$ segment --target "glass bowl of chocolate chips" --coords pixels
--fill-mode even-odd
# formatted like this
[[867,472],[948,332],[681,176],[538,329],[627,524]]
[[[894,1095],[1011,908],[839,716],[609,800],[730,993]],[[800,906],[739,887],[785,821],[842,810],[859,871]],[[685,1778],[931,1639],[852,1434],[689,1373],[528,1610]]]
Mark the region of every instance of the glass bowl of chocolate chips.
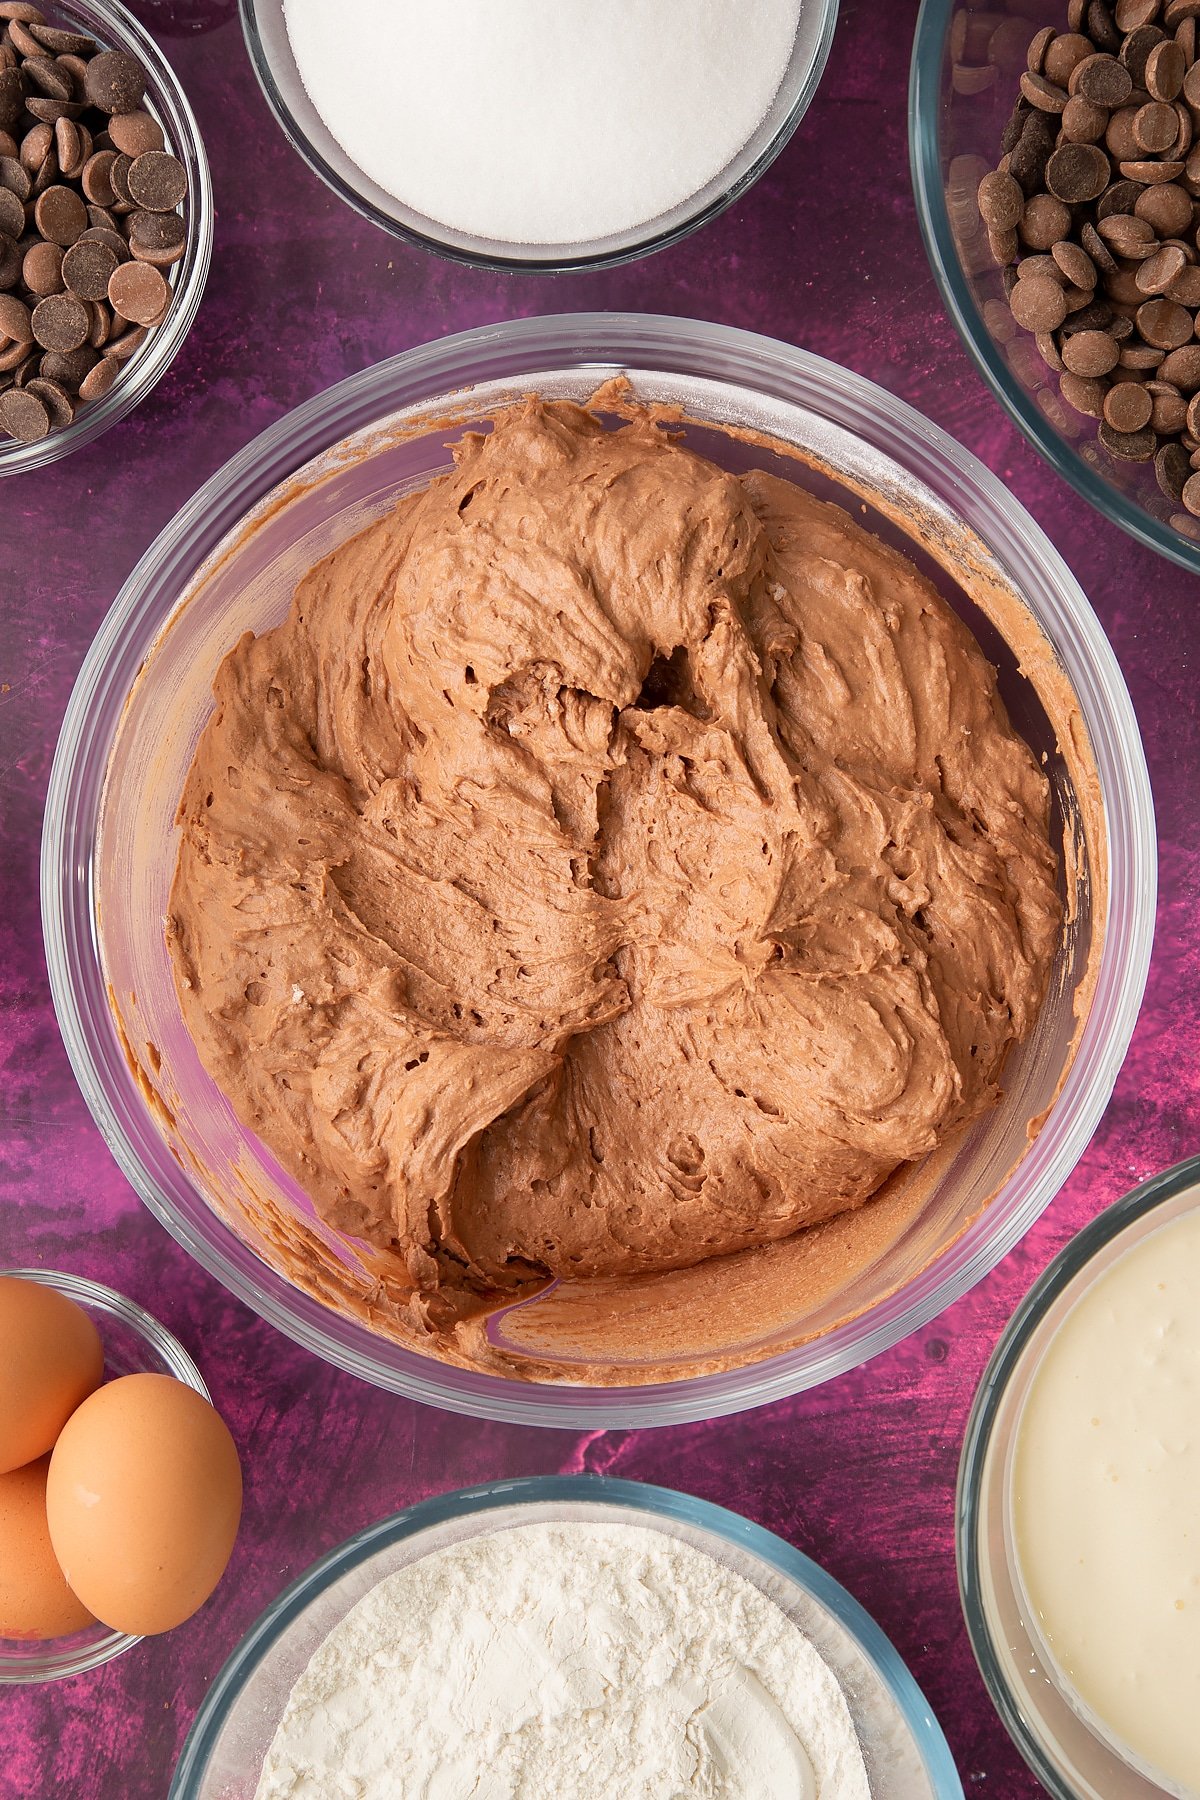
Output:
[[1041,454],[1088,502],[1134,537],[1196,573],[1200,564],[1200,0],[923,0],[914,45],[909,110],[910,151],[918,209],[928,254],[945,303],[990,388]]
[[170,67],[138,22],[114,0],[57,0],[45,8],[24,0],[0,0],[0,475],[37,468],[89,442],[136,407],[169,367],[192,324],[202,293],[210,260],[213,210],[210,176],[195,117]]

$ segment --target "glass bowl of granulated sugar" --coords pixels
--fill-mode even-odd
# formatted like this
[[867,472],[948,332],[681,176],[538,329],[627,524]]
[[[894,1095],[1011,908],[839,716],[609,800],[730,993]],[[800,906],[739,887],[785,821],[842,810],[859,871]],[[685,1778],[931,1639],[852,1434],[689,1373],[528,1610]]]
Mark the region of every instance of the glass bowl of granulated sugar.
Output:
[[668,1489],[584,1475],[499,1482],[434,1498],[368,1528],[316,1563],[277,1599],[243,1640],[215,1681],[185,1743],[169,1800],[277,1800],[303,1792],[385,1800],[400,1794],[497,1799],[516,1794],[568,1800],[720,1793],[727,1800],[964,1800],[944,1735],[904,1663],[872,1619],[826,1572],[777,1536],[727,1510]]
[[573,0],[447,0],[240,0],[247,45],[264,92],[288,138],[322,179],[374,224],[460,261],[495,268],[559,271],[624,262],[671,244],[723,211],[761,175],[783,148],[810,104],[828,56],[839,0],[635,0],[609,0],[601,7]]

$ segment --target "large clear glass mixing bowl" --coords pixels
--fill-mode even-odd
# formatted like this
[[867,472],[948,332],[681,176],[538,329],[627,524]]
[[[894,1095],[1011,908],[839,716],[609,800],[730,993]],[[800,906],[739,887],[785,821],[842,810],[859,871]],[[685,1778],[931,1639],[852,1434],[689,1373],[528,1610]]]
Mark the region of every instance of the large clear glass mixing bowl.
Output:
[[[154,1214],[229,1289],[313,1351],[377,1384],[463,1413],[576,1428],[667,1423],[737,1410],[818,1384],[898,1341],[980,1278],[1016,1242],[1061,1186],[1100,1119],[1132,1030],[1148,967],[1156,895],[1153,812],[1137,725],[1113,654],[1078,585],[1043,534],[997,480],[924,418],[856,375],[798,350],[730,328],[678,319],[600,314],[534,319],[481,329],[417,349],[341,383],[269,429],[202,488],[140,561],[96,638],[70,703],[49,787],[43,854],[44,925],[55,1002],[69,1053],[88,1102],[119,1163]],[[1077,896],[1036,1031],[1007,1061],[1001,1103],[926,1165],[894,1178],[861,1216],[693,1270],[606,1285],[601,1306],[570,1282],[493,1318],[488,1329],[513,1378],[438,1361],[406,1340],[380,1258],[331,1230],[234,1113],[200,1064],[178,1008],[162,926],[176,847],[175,809],[198,737],[210,713],[213,670],[242,632],[278,622],[302,573],[332,548],[445,467],[461,428],[531,391],[583,398],[620,371],[640,396],[679,406],[686,439],[733,470],[763,465],[843,500],[871,528],[910,549],[982,639],[1015,725],[1044,761],[1053,793],[1053,827]],[[735,1272],[756,1297],[733,1318],[725,1298]],[[1008,597],[1007,640],[988,617],[986,593]]]

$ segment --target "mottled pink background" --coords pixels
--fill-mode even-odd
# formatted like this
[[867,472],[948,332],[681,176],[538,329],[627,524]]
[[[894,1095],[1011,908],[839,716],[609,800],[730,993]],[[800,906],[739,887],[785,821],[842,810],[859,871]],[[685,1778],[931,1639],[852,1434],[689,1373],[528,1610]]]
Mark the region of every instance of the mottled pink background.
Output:
[[[992,1711],[968,1648],[957,1601],[952,1542],[953,1487],[961,1433],[975,1383],[1001,1328],[1038,1271],[1084,1221],[1138,1180],[1200,1147],[1200,953],[1189,930],[1196,904],[1200,745],[1194,691],[1200,585],[1088,513],[1022,442],[984,390],[943,313],[920,245],[907,172],[904,90],[917,0],[848,0],[816,104],[772,171],[738,207],[676,250],[597,276],[501,278],[465,270],[392,242],[329,195],[289,149],[258,94],[229,0],[139,6],[181,72],[208,141],[217,198],[216,256],[198,322],[171,372],[136,416],[72,459],[0,486],[0,1056],[0,1261],[72,1269],[118,1287],[159,1314],[196,1357],[238,1441],[248,1474],[244,1523],[228,1577],[197,1618],[91,1676],[41,1688],[0,1691],[0,1800],[147,1800],[164,1794],[183,1737],[218,1668],[261,1608],[320,1552],[400,1505],[464,1483],[524,1473],[594,1470],[681,1487],[744,1512],[820,1560],[876,1617],[906,1658],[944,1726],[969,1795],[1025,1800],[1039,1792]],[[1111,1108],[1074,1178],[1018,1252],[941,1319],[871,1365],[802,1398],[728,1420],[669,1430],[575,1435],[468,1422],[374,1391],[297,1350],[200,1273],[143,1209],[114,1166],[76,1090],[52,1015],[41,946],[36,866],[43,800],[58,726],[87,643],[140,552],[199,482],[284,411],[355,369],[443,333],[519,314],[606,307],[691,314],[776,335],[855,368],[924,410],[1005,479],[1073,565],[1112,639],[1138,709],[1158,803],[1163,901],[1148,1000]]]

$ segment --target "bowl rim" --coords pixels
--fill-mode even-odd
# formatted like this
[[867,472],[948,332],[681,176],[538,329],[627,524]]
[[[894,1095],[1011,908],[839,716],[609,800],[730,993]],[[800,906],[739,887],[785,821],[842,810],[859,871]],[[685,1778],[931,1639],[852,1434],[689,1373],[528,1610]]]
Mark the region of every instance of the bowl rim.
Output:
[[[275,422],[212,476],[168,523],[134,568],[98,631],[76,681],[54,758],[44,817],[41,869],[43,922],[52,995],[69,1058],[92,1114],[121,1168],[148,1208],[198,1262],[262,1317],[336,1366],[412,1398],[477,1417],[550,1426],[630,1428],[716,1417],[792,1395],[859,1364],[927,1323],[999,1261],[1052,1199],[1095,1131],[1128,1045],[1149,967],[1157,876],[1153,806],[1137,722],[1114,654],[1080,587],[1049,540],[999,480],[937,426],[866,379],[805,351],[732,327],[657,315],[575,313],[514,320],[435,340],[347,378]],[[201,1226],[181,1215],[142,1159],[105,1079],[99,1033],[113,1034],[111,1015],[96,1021],[79,989],[98,959],[91,871],[95,821],[89,756],[116,684],[123,704],[129,685],[111,672],[123,652],[135,666],[163,620],[154,582],[187,580],[226,528],[315,454],[305,435],[319,428],[321,446],[332,445],[386,411],[425,410],[455,390],[454,372],[495,362],[512,382],[563,366],[595,372],[596,385],[622,368],[706,371],[719,355],[722,381],[801,405],[829,405],[836,391],[839,421],[907,466],[952,471],[957,507],[970,522],[973,504],[988,511],[987,541],[993,554],[1036,562],[1054,615],[1041,620],[1074,657],[1076,690],[1100,755],[1102,741],[1112,766],[1105,845],[1111,930],[1077,1052],[1045,1124],[1013,1175],[1025,1196],[1000,1225],[993,1221],[999,1198],[929,1268],[857,1321],[833,1329],[811,1344],[709,1375],[612,1389],[526,1382],[467,1371],[389,1344],[385,1364],[377,1340],[290,1286],[255,1256],[252,1276],[237,1261],[251,1254],[209,1208]]]
[[[0,1267],[0,1279],[13,1278],[46,1286],[78,1304],[117,1319],[143,1339],[169,1367],[171,1374],[211,1403],[211,1395],[194,1361],[168,1328],[134,1300],[107,1286],[71,1272],[39,1267]],[[0,1644],[0,1685],[28,1685],[63,1679],[97,1669],[142,1641],[142,1636],[105,1627],[107,1635],[74,1649],[53,1649],[62,1639],[47,1640],[36,1655],[8,1658]]]
[[218,1673],[188,1733],[173,1774],[167,1800],[194,1800],[217,1738],[244,1685],[282,1634],[322,1592],[378,1551],[450,1520],[479,1517],[484,1532],[487,1515],[499,1509],[543,1503],[566,1506],[603,1504],[702,1529],[738,1547],[806,1592],[841,1624],[880,1677],[903,1716],[938,1800],[962,1800],[962,1785],[945,1736],[917,1681],[881,1627],[857,1600],[821,1566],[776,1533],[723,1506],[659,1485],[587,1473],[502,1479],[441,1493],[406,1507],[356,1533],[312,1563],[275,1598],[249,1628]]
[[139,58],[148,75],[153,111],[160,109],[154,88],[164,97],[169,146],[188,171],[189,190],[186,199],[187,242],[165,319],[102,398],[86,406],[66,425],[29,444],[0,437],[0,477],[25,473],[46,466],[91,443],[135,410],[165,375],[191,330],[205,289],[213,245],[214,205],[211,175],[199,125],[180,80],[158,44],[120,0],[54,0],[65,19],[92,27],[95,18],[106,28],[95,35],[112,39],[112,47],[129,49]]
[[917,215],[926,254],[943,302],[980,376],[1013,422],[1055,472],[1095,510],[1145,546],[1191,572],[1200,574],[1200,546],[1163,524],[1102,477],[1064,440],[1011,375],[964,279],[947,208],[940,170],[937,123],[939,115],[943,48],[957,0],[922,0],[913,42],[908,97],[908,130],[910,165]]
[[1200,1154],[1194,1155],[1149,1178],[1106,1207],[1071,1238],[1036,1279],[1006,1325],[981,1376],[966,1422],[957,1478],[955,1506],[955,1550],[960,1601],[973,1654],[994,1707],[1023,1759],[1055,1800],[1079,1800],[1078,1790],[1069,1785],[1047,1751],[1023,1702],[1008,1683],[999,1658],[985,1600],[979,1539],[981,1492],[985,1467],[1009,1383],[1021,1364],[1025,1350],[1056,1301],[1097,1256],[1132,1226],[1200,1182]]
[[544,247],[548,254],[526,257],[472,249],[390,217],[332,167],[301,127],[287,101],[260,29],[259,15],[267,0],[239,0],[239,13],[248,56],[264,96],[284,136],[308,166],[336,196],[370,222],[392,236],[438,256],[466,266],[503,273],[554,274],[591,271],[623,265],[680,242],[724,212],[758,181],[786,146],[811,104],[828,60],[841,0],[805,0],[822,8],[818,35],[803,83],[793,103],[760,153],[733,183],[692,214],[687,214],[669,227],[613,249],[569,255],[568,246]]

